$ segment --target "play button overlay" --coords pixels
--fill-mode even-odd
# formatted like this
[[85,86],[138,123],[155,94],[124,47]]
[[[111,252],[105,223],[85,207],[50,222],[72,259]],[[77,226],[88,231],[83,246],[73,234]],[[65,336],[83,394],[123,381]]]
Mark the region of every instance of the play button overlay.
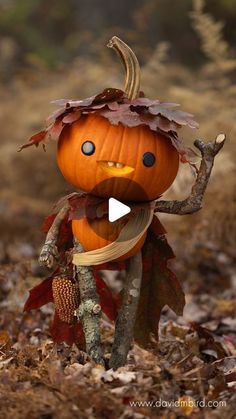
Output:
[[108,218],[109,222],[114,222],[119,219],[131,212],[131,208],[129,206],[114,198],[110,198],[108,202]]
[[[91,191],[87,191],[87,196],[84,208],[85,210],[86,221],[91,229],[91,232],[87,234],[91,239],[91,243],[96,243],[98,237],[100,238],[99,245],[100,247],[104,246],[109,242],[115,241],[124,225],[125,226],[129,219],[137,213],[137,205],[144,203],[149,201],[145,191],[139,184],[132,180],[120,177],[109,177],[108,179],[98,182],[94,188]],[[139,199],[133,199],[134,193]],[[130,238],[133,238],[132,233]]]

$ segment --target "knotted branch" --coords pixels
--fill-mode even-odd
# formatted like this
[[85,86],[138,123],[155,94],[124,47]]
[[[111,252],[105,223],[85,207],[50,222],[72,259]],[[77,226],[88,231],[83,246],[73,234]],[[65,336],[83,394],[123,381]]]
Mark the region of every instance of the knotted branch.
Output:
[[41,251],[39,258],[39,264],[48,268],[52,268],[55,262],[59,258],[57,246],[56,245],[59,234],[60,226],[62,222],[65,218],[67,215],[70,208],[69,204],[63,206],[56,216],[47,234],[46,238],[45,243]]
[[128,353],[133,337],[134,326],[136,318],[136,314],[139,300],[142,275],[142,259],[141,252],[138,252],[137,254],[130,258],[124,285],[122,305],[119,312],[115,327],[115,334],[111,357],[109,364],[110,368],[116,369],[124,365],[125,365]]
[[182,215],[189,214],[196,212],[202,208],[202,203],[205,191],[206,190],[214,163],[215,156],[217,155],[224,145],[225,141],[225,134],[219,134],[214,141],[206,144],[201,140],[195,140],[194,144],[197,149],[201,151],[202,158],[200,166],[195,183],[192,188],[191,193],[189,197],[182,201],[166,201],[162,200],[156,202],[155,212],[160,212],[165,213]]

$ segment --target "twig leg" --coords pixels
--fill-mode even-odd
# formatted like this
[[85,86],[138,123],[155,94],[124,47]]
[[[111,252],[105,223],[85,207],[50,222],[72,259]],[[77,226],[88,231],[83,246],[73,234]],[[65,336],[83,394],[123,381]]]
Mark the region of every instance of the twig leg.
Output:
[[115,334],[111,357],[109,364],[110,368],[116,369],[124,365],[125,365],[127,357],[133,337],[134,324],[139,300],[142,275],[142,261],[141,252],[138,252],[137,254],[130,258],[123,293],[123,300],[116,323],[115,330]]
[[[87,266],[76,266],[77,279],[79,286],[81,303],[77,311],[77,316],[81,321],[83,326],[83,330],[85,335],[86,349],[87,354],[91,357],[95,363],[104,366],[103,354],[102,354],[100,334],[100,327],[101,307],[99,303],[99,299],[96,288],[96,284],[93,273],[92,268]],[[83,252],[83,249],[80,243],[77,240],[75,243],[75,248],[76,252]]]

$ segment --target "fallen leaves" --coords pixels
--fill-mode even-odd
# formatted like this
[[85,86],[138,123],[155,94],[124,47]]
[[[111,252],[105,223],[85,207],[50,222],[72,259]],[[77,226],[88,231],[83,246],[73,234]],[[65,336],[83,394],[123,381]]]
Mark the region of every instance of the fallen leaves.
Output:
[[121,384],[127,384],[135,380],[137,375],[135,372],[127,371],[128,370],[124,367],[122,367],[115,371],[111,370],[109,370],[103,373],[102,378],[104,381],[105,382],[111,382],[115,380],[119,380]]
[[[22,315],[22,308],[27,289],[41,280],[33,275],[29,266],[15,257],[15,252],[8,252],[8,258],[1,268],[0,290],[1,294],[0,309],[0,405],[0,416],[12,419],[29,417],[88,418],[134,418],[141,419],[161,417],[161,419],[183,417],[202,419],[204,413],[208,419],[215,419],[221,417],[234,418],[236,395],[236,343],[234,309],[235,291],[230,277],[222,276],[222,271],[218,267],[218,258],[207,252],[199,251],[198,246],[195,253],[191,250],[185,257],[180,257],[175,268],[183,280],[187,278],[185,285],[187,292],[187,305],[183,317],[178,317],[166,307],[163,308],[159,331],[159,344],[155,339],[151,339],[149,350],[134,344],[129,353],[128,364],[117,371],[100,369],[88,359],[87,355],[75,346],[59,345],[55,346],[50,338],[50,321],[53,308],[49,305]],[[114,330],[112,323],[107,320],[102,323],[103,347],[109,358]],[[192,407],[193,402],[204,402],[225,402],[224,406],[207,407]],[[227,262],[224,266],[224,273],[231,272],[233,267]],[[173,257],[173,253],[165,247],[165,252],[169,258]]]
[[[94,417],[103,419],[105,414],[109,417],[121,417],[122,412],[126,410],[128,417],[137,417],[134,415],[143,415],[143,417],[164,417],[170,410],[168,403],[177,403],[171,409],[174,413],[190,417],[194,414],[196,418],[200,418],[201,410],[197,407],[193,407],[194,402],[202,400],[202,390],[205,400],[226,400],[230,403],[235,382],[235,373],[236,357],[230,356],[208,363],[203,360],[200,348],[198,354],[192,352],[187,337],[195,332],[199,340],[198,334],[190,326],[178,324],[172,321],[167,323],[161,329],[161,341],[158,348],[155,344],[150,352],[134,345],[129,356],[128,365],[115,371],[98,368],[95,364],[82,357],[76,347],[71,348],[63,346],[54,347],[52,341],[44,338],[34,345],[28,344],[16,349],[11,347],[0,362],[0,398],[1,402],[0,413],[9,411],[8,409],[13,403],[26,414],[33,416],[34,409],[45,414],[55,414],[60,417],[62,411],[68,417]],[[161,400],[165,402],[162,407],[150,408],[150,404]],[[175,356],[177,347],[181,356],[178,362]],[[133,405],[137,402],[150,402],[146,405]],[[17,390],[18,397],[14,397]],[[103,328],[107,327],[105,322]]]
[[186,396],[181,396],[178,400],[179,408],[187,417],[191,415],[192,414],[194,409],[195,401],[192,397],[188,396],[184,395]]
[[0,352],[4,352],[10,349],[12,342],[11,338],[8,332],[9,331],[3,330],[1,331],[0,332]]

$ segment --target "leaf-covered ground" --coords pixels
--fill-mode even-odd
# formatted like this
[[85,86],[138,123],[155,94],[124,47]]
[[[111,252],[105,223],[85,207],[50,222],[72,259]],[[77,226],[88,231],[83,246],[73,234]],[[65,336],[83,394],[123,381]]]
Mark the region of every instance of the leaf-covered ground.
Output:
[[[49,330],[53,307],[47,306],[41,310],[23,314],[22,308],[28,289],[40,281],[45,273],[38,267],[36,256],[38,249],[28,242],[22,243],[18,241],[1,248],[0,294],[0,417],[15,418],[149,418],[157,417],[166,418],[179,418],[189,416],[195,418],[234,418],[236,409],[236,323],[235,276],[233,272],[233,258],[214,247],[212,242],[197,242],[184,257],[185,252],[176,238],[175,243],[178,257],[174,267],[180,278],[185,278],[184,285],[187,303],[184,316],[178,319],[166,308],[163,313],[160,330],[160,340],[158,345],[154,340],[148,352],[135,345],[130,352],[127,366],[115,372],[111,370],[104,371],[94,365],[75,346],[71,349],[64,345],[56,347],[52,343]],[[109,357],[114,331],[113,326],[105,318],[102,322],[103,342],[105,351]]]

